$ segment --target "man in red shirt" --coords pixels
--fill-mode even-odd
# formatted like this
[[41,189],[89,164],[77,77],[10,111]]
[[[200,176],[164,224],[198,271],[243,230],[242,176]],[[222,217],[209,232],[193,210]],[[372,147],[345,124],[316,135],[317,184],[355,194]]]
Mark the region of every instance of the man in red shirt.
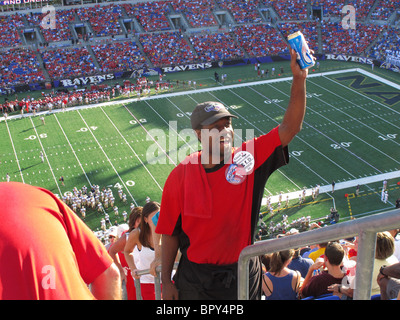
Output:
[[[265,184],[271,173],[289,161],[287,146],[301,128],[304,117],[306,104],[306,84],[307,70],[301,70],[296,61],[296,53],[291,50],[291,66],[293,77],[290,102],[281,124],[266,134],[243,143],[239,148],[232,148],[233,134],[231,118],[236,116],[230,114],[222,104],[217,102],[207,102],[197,105],[191,116],[192,127],[202,144],[202,151],[191,154],[171,172],[165,184],[162,197],[160,215],[155,232],[162,234],[162,269],[163,299],[237,299],[237,263],[240,252],[245,247],[253,243]],[[250,299],[257,299],[261,298],[261,263],[257,257],[250,261]],[[179,248],[182,255],[173,283],[171,279],[172,267]]]
[[[16,182],[0,183],[0,300],[39,300],[117,299],[121,299],[121,286],[119,272],[102,243],[97,239],[92,231],[67,206],[48,190]],[[91,290],[87,287],[91,283]]]

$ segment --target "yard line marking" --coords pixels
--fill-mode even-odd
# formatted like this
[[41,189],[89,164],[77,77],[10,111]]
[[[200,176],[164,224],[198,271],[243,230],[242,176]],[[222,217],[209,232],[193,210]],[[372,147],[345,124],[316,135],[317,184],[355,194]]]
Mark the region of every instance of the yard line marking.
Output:
[[[297,135],[296,135],[295,139],[296,138],[300,139],[302,141],[312,148],[320,154],[338,167],[354,178],[355,178],[355,176],[331,159],[315,148]],[[316,128],[316,127],[310,124],[306,121],[303,121],[304,124],[308,125],[308,126],[327,138],[327,139],[337,143],[336,141],[317,129]],[[343,149],[348,152],[367,164],[368,165],[372,167],[379,172],[381,172],[381,171],[374,167],[363,159],[359,157],[352,152],[346,148]],[[270,85],[272,88],[280,92],[286,96],[289,97],[287,94],[276,88]],[[251,88],[252,90],[256,92],[260,95],[270,100],[270,99],[266,97],[262,94],[253,88]],[[281,108],[281,109],[285,109],[277,103],[271,100],[273,104],[274,104]],[[312,110],[310,111],[316,112],[310,108],[312,107],[306,107]]]
[[76,154],[76,153],[71,144],[68,138],[59,121],[55,113],[54,116],[60,128],[64,135],[75,157],[78,162],[78,163],[82,170],[90,186],[92,186],[92,184],[83,167],[79,159]]
[[[332,79],[328,78],[324,76],[324,78],[353,92],[361,96],[366,99],[371,100],[371,101],[384,107],[392,112],[400,114],[400,112],[396,111],[395,109],[391,108],[390,107],[363,94],[347,86],[343,85],[343,84]],[[380,118],[384,121],[399,129],[400,127],[382,118]],[[365,111],[375,116],[377,115],[372,112],[367,110],[362,109]],[[346,99],[346,101],[347,101],[353,104],[352,102]],[[360,106],[356,105],[357,107],[361,108]]]
[[123,104],[124,107],[128,112],[135,120],[141,127],[146,133],[157,145],[167,157],[174,165],[174,166],[178,166],[177,165],[173,160],[168,154],[166,150],[164,150],[161,146],[154,138],[149,132],[130,110],[127,108],[125,104]]
[[[309,109],[320,116],[336,126],[340,129],[355,137],[357,139],[368,145],[370,147],[374,149],[378,152],[381,153],[395,162],[399,163],[400,165],[400,162],[391,157],[379,149],[378,149],[372,145],[362,139],[358,136],[352,133],[335,122],[326,117],[320,113],[316,111],[311,107],[307,105],[307,109]],[[345,152],[346,151],[369,166],[376,170],[380,173],[382,173],[381,170],[380,170],[376,168],[365,160],[357,155],[353,152],[347,148],[344,148]],[[329,140],[338,144],[338,142],[331,138],[329,136],[315,128],[315,126],[313,126],[306,122],[303,123],[305,123],[315,130],[320,134],[324,136]],[[325,102],[321,99],[317,97],[314,97],[323,103],[324,104],[328,105],[333,108],[333,109],[338,110],[338,109],[329,103]],[[285,95],[289,97],[287,94],[280,90],[274,87],[274,89]],[[375,131],[379,133],[378,131],[374,130]],[[341,110],[338,111],[342,112]],[[379,134],[383,135],[382,133]]]
[[[342,170],[346,171],[348,174],[354,178],[355,178],[355,176],[343,168],[339,166]],[[264,97],[268,99],[268,98],[263,95],[253,88],[249,88],[251,89],[259,94]],[[287,95],[278,89],[272,86],[273,85],[268,85],[270,86],[278,91],[282,92],[283,94],[287,96]],[[276,103],[272,101],[272,102],[278,106],[278,107],[283,108],[283,107]],[[383,173],[379,170],[376,171],[380,172],[381,174]],[[367,187],[371,190],[372,190],[368,185]],[[326,158],[329,160],[331,160],[328,157]],[[310,125],[306,122],[303,123],[307,123],[305,124]],[[336,190],[336,186],[335,184],[335,188]],[[334,163],[336,162],[331,161]],[[317,130],[318,132],[320,131],[318,130]],[[298,137],[297,135],[296,137]],[[363,160],[362,158],[361,160]],[[324,190],[323,188],[322,190]],[[328,195],[328,192],[327,193]]]
[[60,197],[62,194],[62,193],[57,180],[54,174],[53,168],[51,166],[49,160],[45,151],[43,145],[41,141],[41,139],[33,122],[32,117],[29,117],[30,120],[37,137],[38,140],[42,149],[44,155],[49,166],[50,170],[55,182],[57,187],[59,191]]
[[[344,114],[358,122],[372,130],[381,135],[383,135],[382,133],[364,123],[356,118],[333,106],[330,107],[332,107],[336,110]],[[308,81],[311,83],[334,95],[339,97],[349,103],[359,108],[362,108],[353,102],[335,93],[311,81]],[[375,114],[365,109],[361,109],[364,111],[371,114],[376,118],[378,118],[387,123],[397,128],[398,129],[400,129],[400,127],[397,126]],[[400,147],[400,143],[399,143],[393,139],[389,140],[392,141]],[[323,101],[317,97],[316,98],[321,101]],[[325,78],[329,80],[331,79],[327,78]],[[352,90],[354,89],[348,88]]]
[[22,171],[20,166],[19,161],[15,148],[11,134],[9,128],[7,121],[6,119],[5,121],[7,129],[10,139],[14,153],[19,170],[21,177],[23,183],[25,183]]
[[116,174],[120,180],[127,191],[131,198],[135,203],[136,207],[137,205],[137,204],[134,198],[127,187],[125,183],[122,179],[118,172],[115,168],[110,159],[107,155],[103,148],[95,136],[85,120],[79,111],[78,109],[77,112],[80,116],[82,120],[85,124],[91,134],[108,161]]
[[[103,109],[101,106],[100,108],[120,135],[123,139],[126,145],[128,146],[139,161],[141,164],[145,169],[153,180],[157,185],[161,191],[163,190],[162,188],[151,173],[143,162],[139,157],[132,147],[119,130],[115,125],[114,123],[109,117]],[[124,104],[123,103],[124,108],[128,110],[129,111]],[[140,123],[137,119],[136,121],[139,123]]]
[[195,149],[190,145],[188,143],[174,128],[172,128],[166,120],[151,106],[149,102],[145,101],[148,106],[159,116],[162,120],[163,121],[168,125],[169,129],[172,129],[183,142],[194,152],[198,151]]

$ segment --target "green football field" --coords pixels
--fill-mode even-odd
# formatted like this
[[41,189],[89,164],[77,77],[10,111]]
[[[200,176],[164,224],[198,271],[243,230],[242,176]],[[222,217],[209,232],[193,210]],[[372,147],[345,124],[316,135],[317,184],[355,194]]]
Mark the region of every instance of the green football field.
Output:
[[[0,181],[5,181],[7,172],[12,180],[44,187],[61,196],[75,187],[79,188],[95,184],[112,190],[119,210],[119,216],[114,215],[112,208],[106,209],[113,221],[122,222],[122,211],[129,211],[130,204],[144,205],[147,197],[160,202],[164,183],[169,173],[188,153],[198,150],[199,146],[190,129],[190,113],[197,103],[212,100],[220,101],[240,118],[233,120],[237,142],[266,133],[280,123],[289,101],[291,81],[290,77],[252,82],[222,85],[217,87],[163,94],[137,100],[133,99],[94,106],[69,109],[64,112],[44,113],[45,125],[40,119],[41,115],[20,117],[16,116],[0,123]],[[272,174],[265,188],[265,197],[271,195],[274,210],[280,192],[290,197],[289,205],[274,214],[275,221],[280,221],[282,214],[287,214],[289,222],[299,217],[309,215],[314,219],[326,216],[333,205],[337,208],[342,220],[385,211],[395,206],[395,200],[400,197],[400,81],[388,80],[362,70],[349,69],[310,75],[307,81],[307,112],[302,130],[289,145],[290,163]],[[99,229],[103,213],[88,209],[85,221],[93,230]],[[389,197],[386,203],[381,200],[382,181],[387,179]],[[305,203],[299,206],[298,195],[305,186],[307,194]],[[312,188],[320,184],[320,195],[314,201],[310,196]],[[123,203],[118,196],[119,187],[127,195],[127,202]],[[357,184],[361,186],[359,196],[354,195]],[[264,214],[265,222],[271,218],[271,214]],[[65,181],[64,187],[59,180],[62,175]],[[44,156],[44,163],[39,156],[41,150]],[[330,186],[335,180],[335,192]],[[268,211],[264,205],[261,210]]]

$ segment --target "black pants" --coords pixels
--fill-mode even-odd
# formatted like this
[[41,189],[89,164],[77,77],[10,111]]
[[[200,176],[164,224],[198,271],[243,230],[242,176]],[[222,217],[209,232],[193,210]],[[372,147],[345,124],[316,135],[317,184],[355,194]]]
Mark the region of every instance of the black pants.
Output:
[[[238,288],[238,267],[237,263],[223,266],[207,264],[199,264],[189,261],[184,253],[181,257],[178,268],[174,278],[175,284],[179,292],[179,300],[237,300],[238,296],[237,292]],[[249,299],[258,301],[261,297],[261,285],[262,273],[260,258],[256,257],[250,260],[249,267]]]

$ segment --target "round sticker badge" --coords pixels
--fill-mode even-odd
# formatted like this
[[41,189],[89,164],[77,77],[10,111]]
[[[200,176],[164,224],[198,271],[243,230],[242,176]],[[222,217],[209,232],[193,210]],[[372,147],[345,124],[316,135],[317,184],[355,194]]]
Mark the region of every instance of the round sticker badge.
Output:
[[234,155],[233,162],[235,164],[237,164],[243,166],[248,174],[250,174],[254,168],[255,162],[254,156],[249,152],[247,151],[240,151]]
[[247,175],[251,173],[254,167],[255,162],[254,158],[252,154],[246,151],[241,151],[234,155],[233,162],[227,169],[226,172],[226,180],[230,183],[236,185],[240,184],[245,181]]

